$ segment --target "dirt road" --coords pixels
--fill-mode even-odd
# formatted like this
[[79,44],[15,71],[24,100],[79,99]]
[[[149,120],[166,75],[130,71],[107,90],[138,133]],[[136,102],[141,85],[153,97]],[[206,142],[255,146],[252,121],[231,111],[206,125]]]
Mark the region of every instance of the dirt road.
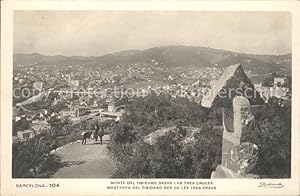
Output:
[[96,143],[93,139],[88,139],[86,145],[82,145],[81,142],[76,142],[67,145],[60,149],[54,153],[62,156],[62,162],[66,165],[59,169],[51,178],[109,178],[112,174],[114,169],[114,165],[111,159],[109,158],[106,147],[109,140],[108,135],[104,136],[104,141],[102,145],[98,142]]

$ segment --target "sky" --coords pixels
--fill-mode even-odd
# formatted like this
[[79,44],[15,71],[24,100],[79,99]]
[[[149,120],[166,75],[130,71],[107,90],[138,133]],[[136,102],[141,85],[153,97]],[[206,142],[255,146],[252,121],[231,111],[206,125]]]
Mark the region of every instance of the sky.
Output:
[[237,52],[256,54],[282,54],[291,53],[291,17],[289,13],[285,12],[220,12],[186,11],[76,11],[15,11],[14,16],[14,53],[40,53],[46,55],[87,56],[99,56],[110,53],[131,49],[145,49],[159,46],[172,45],[201,46],[229,50]]

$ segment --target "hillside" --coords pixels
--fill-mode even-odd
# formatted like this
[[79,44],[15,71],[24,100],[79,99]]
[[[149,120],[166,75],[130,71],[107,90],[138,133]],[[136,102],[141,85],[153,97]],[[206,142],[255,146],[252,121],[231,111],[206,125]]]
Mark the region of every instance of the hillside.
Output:
[[230,51],[202,47],[182,46],[165,46],[161,47],[156,47],[143,50],[128,50],[105,55],[96,57],[90,57],[72,56],[68,57],[59,55],[55,56],[45,56],[37,53],[29,54],[14,54],[14,65],[23,64],[37,64],[41,66],[44,65],[73,65],[96,66],[104,66],[106,65],[112,68],[112,69],[118,65],[127,64],[151,64],[154,60],[158,66],[172,68],[182,66],[188,66],[192,65],[197,68],[212,67],[226,67],[226,66],[238,63],[242,63],[246,70],[251,70],[255,74],[266,74],[266,73],[282,71],[289,75],[291,71],[291,54],[279,55],[262,55],[238,53]]

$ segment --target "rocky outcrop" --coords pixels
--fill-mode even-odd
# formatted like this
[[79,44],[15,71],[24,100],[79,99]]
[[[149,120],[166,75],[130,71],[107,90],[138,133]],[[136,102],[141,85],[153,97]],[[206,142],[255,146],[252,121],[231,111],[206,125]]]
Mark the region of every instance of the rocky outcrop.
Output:
[[226,167],[222,165],[218,165],[218,166],[214,172],[212,173],[211,178],[258,178],[259,176],[250,173],[251,171],[255,166],[257,162],[258,158],[258,146],[249,142],[244,142],[234,148],[231,152],[231,158],[232,160],[237,162],[237,172],[234,172],[233,170]]
[[249,173],[255,166],[257,161],[258,147],[254,144],[247,142],[242,144],[241,141],[248,141],[241,138],[247,133],[251,134],[253,123],[255,119],[251,109],[253,104],[263,103],[258,93],[255,92],[254,86],[245,73],[241,65],[237,64],[228,67],[217,82],[215,86],[212,87],[211,92],[204,97],[201,103],[203,107],[222,107],[223,115],[223,131],[222,154],[222,162],[211,175],[212,178],[222,178],[245,177],[249,177]]
[[225,70],[221,76],[216,82],[214,86],[206,93],[202,100],[201,105],[205,107],[209,108],[213,106],[220,107],[225,107],[232,104],[232,101],[235,96],[243,96],[247,98],[251,104],[255,104],[262,103],[262,99],[260,97],[259,93],[256,92],[253,84],[250,80],[245,73],[241,64],[236,64],[230,66]]
[[237,152],[237,158],[238,172],[236,172],[240,175],[245,175],[250,173],[250,172],[255,166],[257,162],[258,158],[258,149],[257,145],[253,144],[249,142],[244,142],[237,146],[236,150]]
[[151,144],[149,145],[154,145],[158,140],[161,137],[167,135],[167,133],[174,132],[172,133],[177,133],[176,136],[177,134],[180,138],[181,142],[185,143],[189,143],[195,140],[195,133],[200,132],[200,128],[183,126],[181,127],[174,127],[176,126],[172,127],[162,128],[158,130],[151,133],[144,137],[144,140],[145,142]]

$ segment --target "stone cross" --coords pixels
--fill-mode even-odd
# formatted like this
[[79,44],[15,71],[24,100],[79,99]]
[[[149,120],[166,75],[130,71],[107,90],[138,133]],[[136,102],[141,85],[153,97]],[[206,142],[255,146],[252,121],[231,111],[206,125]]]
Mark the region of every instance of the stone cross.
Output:
[[[204,97],[201,103],[203,107],[222,107],[223,123],[222,159],[221,163],[212,174],[212,178],[225,178],[242,177],[253,168],[256,163],[258,150],[256,145],[248,142],[244,143],[240,143],[244,133],[249,130],[249,125],[255,119],[251,112],[251,104],[255,104],[260,101],[262,101],[256,92],[253,85],[245,73],[241,65],[237,64],[228,67],[224,72],[218,81],[216,81],[216,85],[212,87],[212,91],[209,95]],[[237,88],[242,93],[237,93]],[[224,93],[220,97],[220,92]],[[250,89],[251,94],[247,93]]]
[[[233,99],[233,106],[232,108],[233,112],[224,112],[224,110],[231,110],[231,108],[223,108],[223,125],[224,129],[223,133],[222,154],[222,161],[221,165],[227,168],[232,170],[233,172],[237,172],[239,168],[238,167],[238,156],[236,150],[237,146],[241,144],[241,138],[243,131],[247,126],[254,118],[251,112],[251,106],[247,98],[242,96],[238,96]],[[228,129],[227,124],[233,123],[233,130]],[[230,121],[232,122],[225,122]]]

